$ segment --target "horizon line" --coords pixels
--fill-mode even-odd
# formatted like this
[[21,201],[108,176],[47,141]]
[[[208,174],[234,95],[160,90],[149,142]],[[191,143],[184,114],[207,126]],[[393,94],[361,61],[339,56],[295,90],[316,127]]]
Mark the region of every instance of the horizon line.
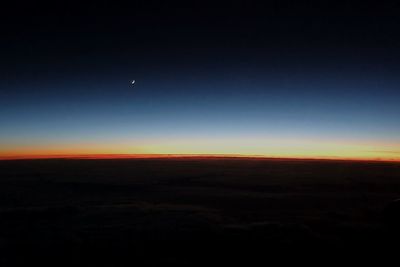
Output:
[[400,159],[367,158],[356,158],[334,157],[283,157],[285,156],[277,157],[264,155],[228,154],[112,154],[102,153],[100,154],[73,154],[31,155],[20,155],[0,156],[0,161],[11,160],[24,160],[47,159],[67,159],[86,160],[105,159],[103,160],[112,159],[155,159],[159,158],[162,159],[185,158],[208,158],[212,159],[223,158],[263,159],[278,160],[316,160],[339,161],[351,161],[374,162],[391,162],[400,163]]

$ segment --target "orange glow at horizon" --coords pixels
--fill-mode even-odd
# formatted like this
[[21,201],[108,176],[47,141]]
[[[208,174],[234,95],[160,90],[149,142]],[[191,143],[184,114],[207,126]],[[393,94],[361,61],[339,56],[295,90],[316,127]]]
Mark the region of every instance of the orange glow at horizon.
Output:
[[192,138],[182,139],[172,139],[168,140],[150,140],[144,141],[124,140],[117,142],[109,142],[105,144],[94,142],[68,144],[44,144],[31,146],[15,145],[1,146],[0,151],[0,159],[19,158],[40,158],[63,157],[77,157],[81,156],[90,157],[116,158],[127,157],[146,157],[180,155],[215,155],[250,156],[280,158],[304,158],[327,159],[372,160],[400,161],[400,144],[395,144],[371,142],[341,141],[311,140],[303,140],[289,139],[282,140],[271,138],[232,138],[200,139]]

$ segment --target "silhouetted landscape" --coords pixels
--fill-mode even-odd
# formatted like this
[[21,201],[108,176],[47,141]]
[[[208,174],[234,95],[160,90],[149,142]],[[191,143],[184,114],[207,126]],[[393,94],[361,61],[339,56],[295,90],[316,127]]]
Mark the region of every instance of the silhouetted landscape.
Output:
[[177,266],[201,266],[205,264],[262,263],[267,264],[274,258],[284,254],[280,261],[300,260],[319,255],[335,255],[332,260],[348,255],[353,256],[362,251],[364,260],[369,251],[387,251],[397,240],[398,220],[384,210],[392,201],[400,196],[400,163],[386,162],[341,161],[329,160],[292,160],[288,159],[180,157],[175,158],[79,160],[75,159],[0,160],[0,230],[1,266],[27,265],[33,263],[56,266],[140,266],[173,264]]

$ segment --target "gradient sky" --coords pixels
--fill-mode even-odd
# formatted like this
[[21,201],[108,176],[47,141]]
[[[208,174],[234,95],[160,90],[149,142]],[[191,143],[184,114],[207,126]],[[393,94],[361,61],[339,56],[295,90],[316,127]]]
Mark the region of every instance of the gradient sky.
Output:
[[[0,156],[103,154],[232,154],[289,157],[400,159],[400,64],[400,24],[392,8],[371,12],[375,7],[365,10],[321,7],[315,11],[303,6],[273,6],[269,9],[261,9],[256,6],[242,4],[227,6],[172,6],[137,3],[129,7],[119,6],[104,1],[93,5],[52,7],[28,6],[2,19],[2,24],[6,25],[0,46],[2,58],[0,65]],[[136,85],[130,86],[130,79],[136,79]]]

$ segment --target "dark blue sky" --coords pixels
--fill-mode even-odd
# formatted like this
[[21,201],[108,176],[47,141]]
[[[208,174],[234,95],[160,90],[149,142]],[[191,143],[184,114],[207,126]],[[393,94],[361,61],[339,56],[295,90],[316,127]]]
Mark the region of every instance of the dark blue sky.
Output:
[[[346,9],[328,9],[314,10],[301,6],[288,6],[264,10],[252,5],[167,7],[159,8],[144,4],[128,7],[114,6],[107,1],[78,8],[72,6],[57,10],[42,8],[21,11],[20,17],[10,16],[2,19],[8,27],[3,33],[0,91],[0,141],[2,154],[41,153],[72,153],[66,147],[73,147],[78,153],[219,153],[337,157],[397,158],[400,151],[400,71],[397,63],[400,58],[399,20],[391,14],[392,8],[375,13],[370,10]],[[136,79],[135,87],[130,86],[130,79]],[[257,140],[258,144],[249,144],[249,140]]]

